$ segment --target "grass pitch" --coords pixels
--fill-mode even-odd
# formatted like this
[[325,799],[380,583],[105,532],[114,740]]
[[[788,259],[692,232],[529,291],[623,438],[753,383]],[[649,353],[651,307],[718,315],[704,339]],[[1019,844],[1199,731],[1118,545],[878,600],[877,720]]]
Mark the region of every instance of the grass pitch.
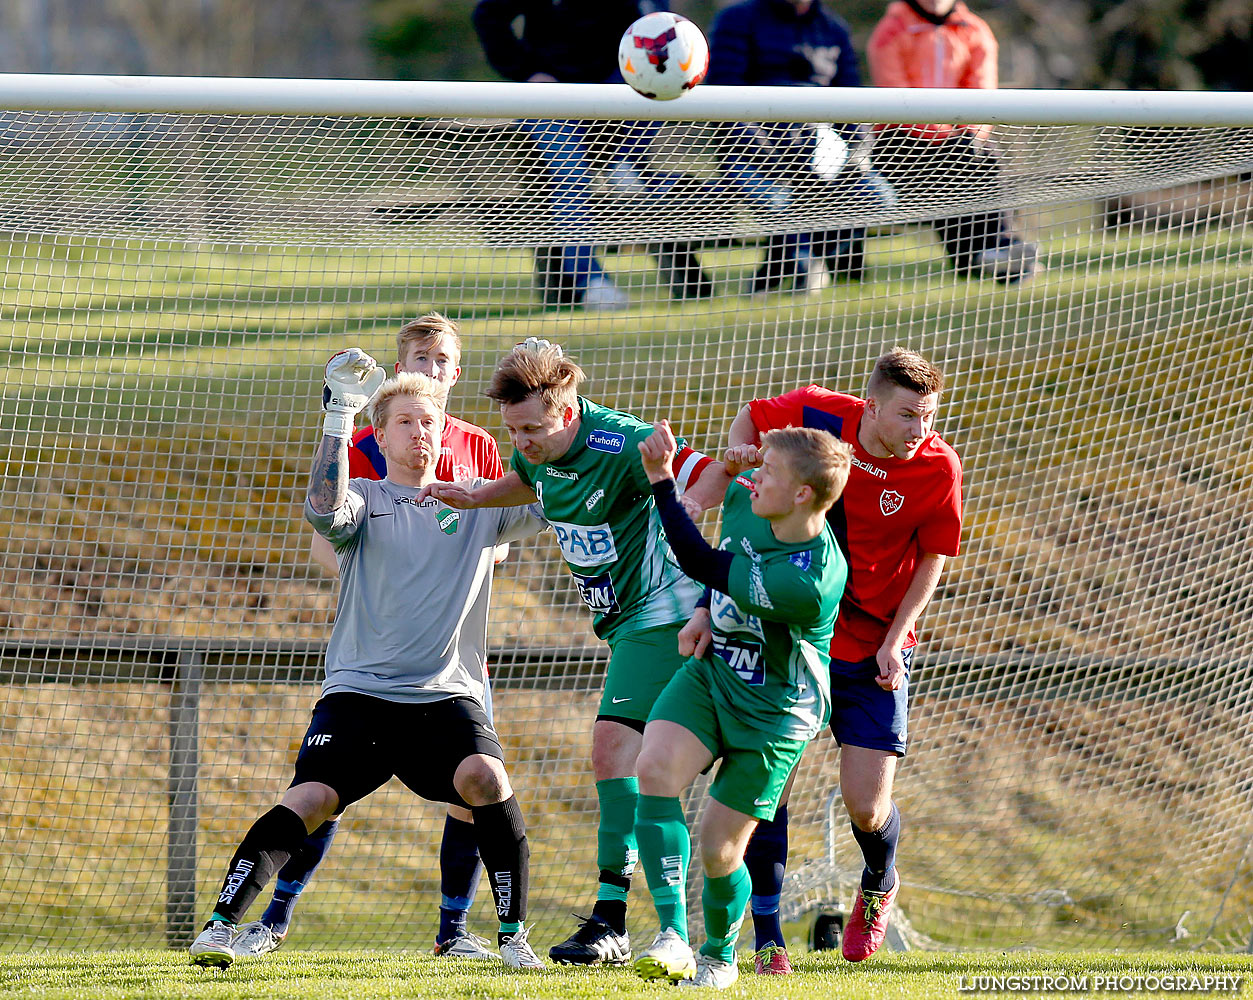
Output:
[[[631,970],[551,967],[541,972],[516,972],[478,962],[452,962],[425,955],[384,952],[285,952],[257,960],[241,960],[225,972],[192,968],[183,952],[127,951],[94,954],[68,953],[0,957],[0,994],[83,1000],[148,997],[207,998],[227,1000],[261,997],[319,1000],[332,997],[436,999],[510,997],[563,1000],[668,996],[672,987],[640,981]],[[1236,991],[1212,987],[1208,995],[1244,994],[1253,971],[1253,957],[1169,952],[1099,953],[989,952],[985,953],[883,952],[864,964],[854,966],[830,951],[793,955],[795,974],[788,977],[756,977],[750,959],[740,958],[741,980],[723,995],[738,997],[819,997],[829,1000],[863,1000],[867,997],[945,1000],[968,993],[996,994],[995,984],[1036,978],[1040,988],[1012,992],[1123,996],[1135,991],[1141,976],[1151,987],[1154,977],[1170,976],[1174,982],[1205,984],[1204,976],[1241,980]],[[1110,980],[1125,980],[1132,990],[1104,986]],[[1056,990],[1058,980],[1079,988]]]

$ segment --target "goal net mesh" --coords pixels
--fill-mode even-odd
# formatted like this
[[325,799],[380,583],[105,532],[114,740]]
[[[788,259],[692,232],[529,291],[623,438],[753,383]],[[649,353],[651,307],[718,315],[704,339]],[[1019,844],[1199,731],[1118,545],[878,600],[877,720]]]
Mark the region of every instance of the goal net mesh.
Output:
[[[317,688],[337,583],[312,565],[301,505],[320,428],[321,366],[335,350],[358,345],[389,366],[402,322],[435,308],[461,321],[465,356],[449,410],[509,442],[483,391],[497,357],[530,335],[558,342],[589,372],[588,397],[651,420],[665,415],[696,447],[717,454],[744,403],[813,382],[861,395],[874,358],[898,343],[928,354],[948,375],[937,428],[962,456],[966,475],[964,541],[923,618],[913,671],[910,750],[899,767],[901,906],[913,940],[937,946],[1244,947],[1251,931],[1253,827],[1253,455],[1247,436],[1253,367],[1253,131],[1238,129],[1010,126],[956,139],[782,125],[414,119],[0,113],[0,242],[4,460],[0,488],[0,939],[9,949],[146,947],[183,942],[209,914],[233,846],[284,790]],[[594,898],[597,805],[588,751],[606,660],[550,535],[516,545],[497,573],[490,629],[495,712],[532,843],[531,917],[539,951],[565,937]],[[288,947],[430,947],[435,932],[442,809],[393,783],[347,811],[328,858],[299,902]],[[862,864],[836,791],[839,752],[826,733],[808,748],[793,797],[785,917],[798,922],[848,903]],[[953,257],[940,240],[951,219],[982,219],[1018,266],[1036,249],[1033,281],[997,281],[997,255]],[[657,924],[639,872],[629,922],[645,941]],[[486,882],[470,917],[473,931],[495,930]],[[696,821],[705,792],[699,782],[686,807]]]

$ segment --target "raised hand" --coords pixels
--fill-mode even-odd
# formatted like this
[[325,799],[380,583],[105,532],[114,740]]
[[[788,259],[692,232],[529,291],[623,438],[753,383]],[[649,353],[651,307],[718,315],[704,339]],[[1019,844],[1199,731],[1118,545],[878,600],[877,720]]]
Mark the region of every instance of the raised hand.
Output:
[[372,357],[358,348],[349,348],[334,355],[326,365],[322,398],[323,407],[326,412],[323,433],[335,437],[351,437],[356,414],[365,409],[386,378],[386,372],[380,368]]
[[743,444],[728,448],[723,457],[723,462],[726,472],[730,476],[736,476],[749,469],[759,466],[763,460],[759,447],[752,444]]
[[654,423],[655,431],[638,445],[643,465],[650,482],[655,483],[674,478],[673,467],[673,459],[677,449],[677,444],[667,419]]

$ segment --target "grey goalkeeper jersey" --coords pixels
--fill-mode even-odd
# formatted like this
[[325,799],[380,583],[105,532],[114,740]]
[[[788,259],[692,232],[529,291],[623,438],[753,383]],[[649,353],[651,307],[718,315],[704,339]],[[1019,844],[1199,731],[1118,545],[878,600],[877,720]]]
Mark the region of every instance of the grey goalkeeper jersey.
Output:
[[323,694],[354,692],[396,702],[423,703],[464,695],[484,703],[486,683],[486,637],[495,545],[534,534],[546,524],[533,506],[456,511],[430,498],[417,503],[417,489],[382,480],[352,479],[344,506],[330,514],[317,514],[306,499],[304,517],[335,546],[341,578],[336,618],[327,651]]

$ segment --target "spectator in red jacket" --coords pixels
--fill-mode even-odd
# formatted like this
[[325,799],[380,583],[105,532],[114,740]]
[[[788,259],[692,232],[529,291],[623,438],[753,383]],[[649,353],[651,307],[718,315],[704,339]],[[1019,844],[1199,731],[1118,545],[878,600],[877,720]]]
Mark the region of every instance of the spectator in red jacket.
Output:
[[[894,0],[872,33],[867,51],[873,85],[883,87],[994,89],[998,86],[997,41],[987,23],[970,11],[962,0]],[[995,194],[1000,184],[1000,156],[990,141],[988,125],[915,124],[878,126],[874,151],[875,166],[889,178],[903,201],[936,197],[959,198]],[[1008,212],[993,211],[936,220],[934,228],[959,274],[986,275],[1008,284],[1030,278],[1037,268],[1038,247],[1018,235]]]

